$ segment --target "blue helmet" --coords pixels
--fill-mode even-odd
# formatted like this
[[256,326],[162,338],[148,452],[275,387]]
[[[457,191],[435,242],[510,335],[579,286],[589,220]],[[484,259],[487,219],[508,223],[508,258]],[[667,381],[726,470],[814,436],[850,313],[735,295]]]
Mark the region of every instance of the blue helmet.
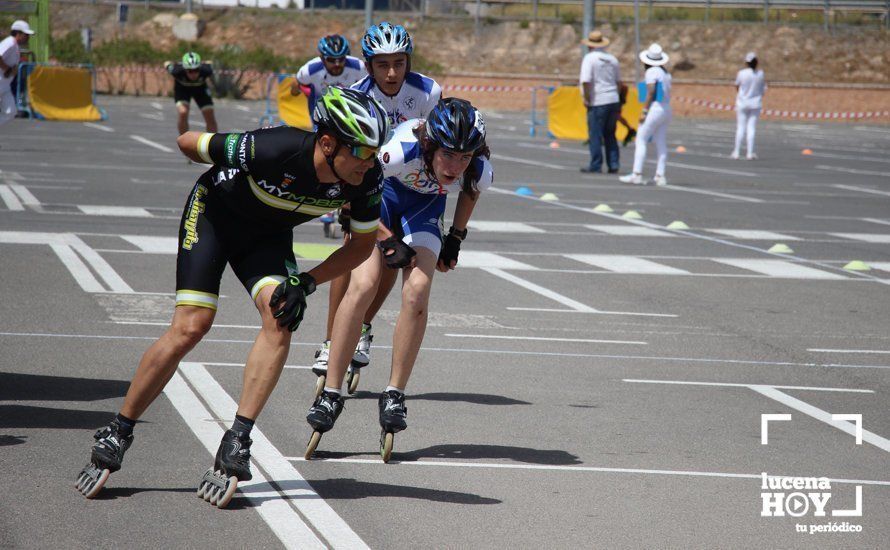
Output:
[[403,53],[410,55],[413,51],[413,42],[407,30],[402,25],[393,25],[388,22],[383,22],[378,25],[370,27],[362,38],[362,51],[365,58],[369,60],[376,55],[386,54]]
[[446,98],[439,101],[426,119],[426,133],[428,138],[443,148],[458,152],[473,152],[483,145],[485,141],[485,124],[480,112],[473,107],[470,102],[462,99],[452,98]]
[[349,54],[350,50],[348,40],[344,37],[335,33],[334,35],[328,35],[321,38],[318,43],[318,50],[322,57],[343,57]]

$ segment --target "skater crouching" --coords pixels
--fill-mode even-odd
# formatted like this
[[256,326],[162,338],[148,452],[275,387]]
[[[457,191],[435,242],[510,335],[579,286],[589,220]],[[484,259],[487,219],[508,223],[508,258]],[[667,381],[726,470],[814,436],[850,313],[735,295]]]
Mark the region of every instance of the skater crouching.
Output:
[[[402,270],[402,305],[395,328],[389,384],[378,398],[381,429],[381,453],[384,461],[389,461],[394,433],[406,429],[405,391],[425,333],[432,280],[436,270],[446,273],[456,267],[462,242],[467,236],[467,226],[481,192],[492,186],[493,172],[485,139],[485,126],[480,113],[466,100],[450,98],[439,101],[427,119],[408,120],[397,127],[392,138],[381,151],[380,157],[385,177],[378,248],[364,263],[352,272],[348,289],[334,319],[331,347],[326,371],[319,372],[319,393],[306,419],[314,431],[305,455],[310,458],[322,434],[332,428],[343,407],[341,387],[362,330],[362,321],[372,314],[368,308],[387,272]],[[442,226],[448,192],[459,192],[451,230],[443,237]],[[352,371],[352,382],[356,381],[357,373]],[[350,382],[350,393],[356,389]]]
[[[332,87],[318,101],[313,117],[319,131],[308,132],[287,126],[231,134],[185,133],[177,141],[185,157],[214,165],[199,177],[186,203],[180,227],[177,259],[176,306],[170,328],[144,353],[117,418],[96,433],[90,461],[77,478],[77,487],[88,499],[98,494],[111,472],[120,469],[123,456],[132,443],[134,424],[165,387],[182,359],[210,330],[215,316],[222,273],[228,263],[250,295],[262,319],[262,327],[247,358],[242,392],[232,428],[225,433],[213,468],[202,478],[200,494],[219,507],[226,506],[239,480],[250,480],[250,431],[277,383],[289,350],[291,335],[303,320],[307,298],[317,286],[357,267],[373,251],[379,218],[382,175],[376,155],[388,136],[389,126],[385,112],[375,100],[361,92]],[[352,202],[352,239],[311,271],[299,272],[292,249],[293,227],[314,219],[345,202]]]

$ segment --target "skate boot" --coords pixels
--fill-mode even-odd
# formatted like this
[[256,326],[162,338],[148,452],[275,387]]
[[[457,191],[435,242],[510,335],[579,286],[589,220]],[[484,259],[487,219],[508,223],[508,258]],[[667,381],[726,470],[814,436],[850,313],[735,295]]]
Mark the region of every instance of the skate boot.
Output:
[[389,462],[392,452],[394,440],[394,434],[399,432],[407,428],[407,408],[405,405],[405,397],[404,393],[392,390],[382,392],[378,400],[379,412],[379,421],[381,426],[380,449],[381,457],[385,463]]
[[314,430],[311,437],[304,456],[306,460],[310,460],[320,441],[322,435],[333,428],[336,421],[343,409],[345,401],[343,397],[333,392],[323,391],[316,399],[307,416],[307,421]]
[[134,438],[132,434],[125,436],[120,435],[121,427],[117,420],[113,420],[108,426],[99,429],[94,435],[96,442],[92,447],[90,463],[85,466],[78,475],[75,487],[87,498],[93,498],[101,491],[110,474],[119,470],[125,453],[132,443]]
[[225,508],[235,493],[239,481],[248,481],[252,479],[250,468],[250,447],[253,441],[245,434],[230,429],[225,432],[217,452],[213,468],[207,470],[201,478],[196,495],[218,508]]
[[312,367],[312,371],[318,377],[316,384],[314,397],[318,397],[322,392],[325,385],[330,348],[330,340],[325,340],[323,343],[321,348],[316,351],[315,356],[315,362]]
[[370,350],[373,337],[370,324],[363,323],[361,336],[347,371],[345,378],[348,394],[353,395],[357,390],[360,377],[360,369],[369,365],[370,359]]

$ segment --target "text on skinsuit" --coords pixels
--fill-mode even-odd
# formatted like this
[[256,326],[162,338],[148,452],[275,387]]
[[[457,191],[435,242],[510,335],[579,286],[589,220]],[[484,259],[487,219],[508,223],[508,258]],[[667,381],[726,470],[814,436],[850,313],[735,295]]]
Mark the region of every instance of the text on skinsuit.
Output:
[[188,214],[184,225],[186,233],[182,243],[182,248],[186,250],[191,250],[194,244],[198,242],[199,238],[197,231],[197,216],[205,211],[205,204],[201,201],[207,195],[207,189],[202,185],[198,185],[191,199],[188,210]]

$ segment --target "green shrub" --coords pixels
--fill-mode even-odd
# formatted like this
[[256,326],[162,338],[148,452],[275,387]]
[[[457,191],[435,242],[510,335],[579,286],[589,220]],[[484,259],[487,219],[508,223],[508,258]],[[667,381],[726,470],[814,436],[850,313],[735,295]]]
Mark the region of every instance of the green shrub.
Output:
[[91,61],[91,57],[86,51],[83,45],[80,32],[76,31],[71,31],[60,38],[51,37],[50,42],[50,47],[51,57],[63,63],[87,63]]

